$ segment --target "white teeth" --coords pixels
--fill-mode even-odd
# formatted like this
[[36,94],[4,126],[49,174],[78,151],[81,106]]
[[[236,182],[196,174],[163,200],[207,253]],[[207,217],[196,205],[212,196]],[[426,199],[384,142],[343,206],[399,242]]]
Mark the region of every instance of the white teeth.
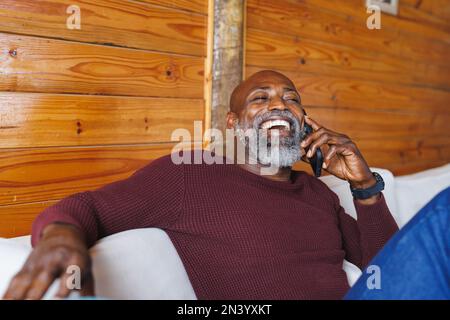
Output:
[[288,121],[277,119],[279,120],[270,120],[266,121],[262,124],[261,128],[266,130],[272,128],[270,127],[278,126],[282,126],[286,127],[286,130],[290,130],[290,124]]

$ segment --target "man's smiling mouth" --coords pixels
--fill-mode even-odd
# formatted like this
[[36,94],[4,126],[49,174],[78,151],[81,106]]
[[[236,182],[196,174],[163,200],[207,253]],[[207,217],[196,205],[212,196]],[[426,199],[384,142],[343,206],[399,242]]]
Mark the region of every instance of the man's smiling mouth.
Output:
[[278,118],[273,118],[266,120],[265,121],[261,123],[260,127],[262,130],[266,130],[270,135],[271,130],[278,130],[281,137],[282,136],[287,136],[291,135],[291,128],[294,128],[291,124],[290,120],[276,117]]
[[266,121],[265,121],[261,124],[261,128],[265,130],[276,129],[290,131],[290,129],[291,125],[290,125],[289,121],[288,121],[281,119],[276,119],[270,120],[270,119]]

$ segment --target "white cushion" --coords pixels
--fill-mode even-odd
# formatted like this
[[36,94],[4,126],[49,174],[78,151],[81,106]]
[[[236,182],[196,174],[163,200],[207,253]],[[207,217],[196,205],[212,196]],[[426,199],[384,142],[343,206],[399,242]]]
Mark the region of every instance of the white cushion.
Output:
[[[124,231],[102,239],[90,250],[93,261],[93,270],[95,281],[96,294],[101,297],[116,299],[197,299],[181,260],[168,236],[163,230],[152,228]],[[0,298],[4,294],[11,279],[21,268],[31,250],[30,240],[28,236],[14,239],[0,239],[0,294]],[[52,298],[58,287],[57,281],[52,286],[45,298]]]
[[93,260],[93,271],[95,280],[96,294],[104,297],[116,299],[197,299],[182,262],[168,236],[163,230],[152,228],[124,231],[102,239],[91,249]]
[[404,225],[426,204],[437,194],[444,189],[450,186],[450,164],[448,164],[443,166],[436,168],[409,175],[396,177],[396,183],[395,194],[399,216],[398,222],[400,226]]
[[20,270],[26,259],[31,251],[31,246],[23,244],[13,239],[0,239],[0,297],[2,297],[5,292],[12,277]]

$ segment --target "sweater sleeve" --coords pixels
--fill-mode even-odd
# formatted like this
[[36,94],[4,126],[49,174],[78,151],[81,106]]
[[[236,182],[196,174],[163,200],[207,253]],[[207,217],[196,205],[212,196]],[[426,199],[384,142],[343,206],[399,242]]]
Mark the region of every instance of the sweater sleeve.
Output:
[[346,259],[350,262],[356,265],[361,269],[365,268],[370,261],[398,229],[397,225],[391,214],[384,197],[382,193],[376,203],[369,205],[360,204],[356,199],[354,203],[357,213],[357,220],[347,214],[343,208],[339,205],[339,201],[336,195],[339,222],[342,235],[344,249],[346,253]]
[[57,222],[67,223],[77,226],[84,234],[90,247],[97,240],[108,235],[131,229],[147,227],[157,227],[163,229],[167,228],[177,219],[182,207],[184,196],[184,165],[176,165],[172,163],[170,156],[165,156],[154,161],[136,172],[127,179],[109,184],[99,189],[75,194],[64,199],[43,211],[33,223],[32,232],[32,245],[34,246],[38,243],[43,229],[49,224]]

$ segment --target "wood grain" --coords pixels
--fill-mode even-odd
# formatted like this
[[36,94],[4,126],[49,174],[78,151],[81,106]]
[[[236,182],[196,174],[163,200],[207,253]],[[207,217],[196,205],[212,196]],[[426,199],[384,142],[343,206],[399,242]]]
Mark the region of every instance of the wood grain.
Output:
[[403,163],[406,167],[409,163],[426,162],[433,163],[437,161],[449,161],[450,157],[450,135],[443,136],[430,136],[412,137],[392,139],[368,140],[362,140],[356,142],[365,158],[371,166],[374,166],[392,169],[396,168],[398,164]]
[[[444,40],[429,37],[428,30],[426,35],[420,31],[426,28],[419,24],[407,25],[415,28],[409,32],[398,29],[399,24],[398,20],[393,20],[393,25],[389,27],[382,22],[383,27],[378,30],[369,30],[366,26],[366,19],[368,15],[362,5],[363,1],[358,1],[361,14],[365,16],[364,20],[352,15],[340,14],[337,10],[342,7],[350,7],[345,0],[338,5],[334,2],[325,0],[320,3],[326,3],[335,10],[326,10],[316,5],[312,5],[304,1],[284,0],[275,1],[267,0],[248,0],[247,5],[247,26],[251,28],[285,34],[348,46],[362,50],[373,51],[423,63],[433,63],[446,65],[450,64],[448,57],[450,48],[450,44]],[[444,36],[441,32],[440,37]]]
[[10,149],[3,150],[0,154],[0,206],[59,199],[77,192],[92,190],[112,182],[127,178],[138,169],[148,164],[155,159],[171,153],[175,143],[162,144],[107,146],[64,148],[60,147],[48,148]]
[[389,141],[390,138],[429,135],[438,135],[442,134],[446,136],[450,115],[438,115],[432,113],[416,114],[411,113],[383,112],[364,110],[357,110],[338,108],[331,108],[315,107],[311,106],[306,108],[308,115],[322,125],[332,130],[346,134],[355,139],[379,139],[382,141]]
[[[0,31],[13,33],[17,33],[85,42],[161,51],[200,56],[205,56],[206,32],[206,16],[181,11],[134,1],[112,0],[52,0],[42,1],[38,3],[34,0],[1,0],[0,5]],[[81,30],[69,30],[66,26],[66,21],[69,16],[66,11],[70,5],[78,5],[81,10]]]
[[0,206],[0,237],[10,238],[28,235],[31,233],[31,227],[34,220],[39,213],[52,204],[56,203],[56,201],[45,201],[47,202],[31,203],[9,206]]
[[[435,18],[430,20],[431,16],[427,16],[428,19],[424,20],[424,16],[422,12],[415,7],[420,3],[416,0],[413,6],[405,4],[404,1],[399,2],[398,15],[394,16],[389,14],[382,14],[381,21],[381,29],[386,29],[384,34],[395,32],[403,37],[408,41],[413,37],[426,41],[433,41],[450,43],[450,34],[449,23]],[[302,2],[314,8],[325,10],[345,17],[354,23],[365,25],[366,20],[369,15],[366,11],[365,1],[353,0],[341,1],[337,7],[336,2],[327,0],[302,0]],[[448,5],[448,0],[447,3],[441,3],[441,10],[445,10]],[[419,2],[430,2],[421,0]],[[412,39],[414,42],[418,39]]]
[[447,89],[450,90],[450,66],[436,66],[432,64],[415,62],[376,52],[361,50],[346,46],[338,45],[331,43],[306,39],[293,36],[285,35],[248,28],[247,33],[247,46],[246,57],[247,65],[274,68],[281,70],[312,73],[366,80],[370,80],[385,83],[400,84]]
[[5,91],[72,93],[112,95],[147,96],[195,98],[203,98],[203,75],[204,63],[203,58],[156,53],[55,40],[5,34],[0,35],[0,90]]
[[399,17],[405,20],[412,21],[437,29],[441,29],[450,34],[450,8],[448,0],[403,0],[399,8]]
[[[312,73],[279,70],[293,81],[300,93],[303,105],[312,106],[323,106],[338,108],[348,108],[361,110],[396,111],[404,113],[431,113],[438,117],[442,114],[448,114],[449,111],[450,95],[449,91],[400,85],[378,82],[374,82],[357,79],[330,76]],[[248,76],[258,71],[265,69],[264,67],[257,67],[247,66],[246,70]],[[270,65],[265,68],[271,68]]]
[[450,25],[450,8],[448,0],[402,0],[402,4],[400,8],[399,14],[405,17],[413,16],[413,19],[418,21],[427,23],[439,21],[438,23],[448,26]]
[[208,15],[208,0],[135,0],[137,1],[166,7],[170,8],[174,8],[184,10],[198,13],[204,15]]
[[13,148],[55,146],[80,146],[106,144],[119,144],[161,142],[170,141],[173,130],[183,127],[193,133],[195,120],[202,120],[204,116],[204,107],[203,100],[184,99],[149,98],[98,96],[64,95],[9,93],[0,93],[0,148]]

